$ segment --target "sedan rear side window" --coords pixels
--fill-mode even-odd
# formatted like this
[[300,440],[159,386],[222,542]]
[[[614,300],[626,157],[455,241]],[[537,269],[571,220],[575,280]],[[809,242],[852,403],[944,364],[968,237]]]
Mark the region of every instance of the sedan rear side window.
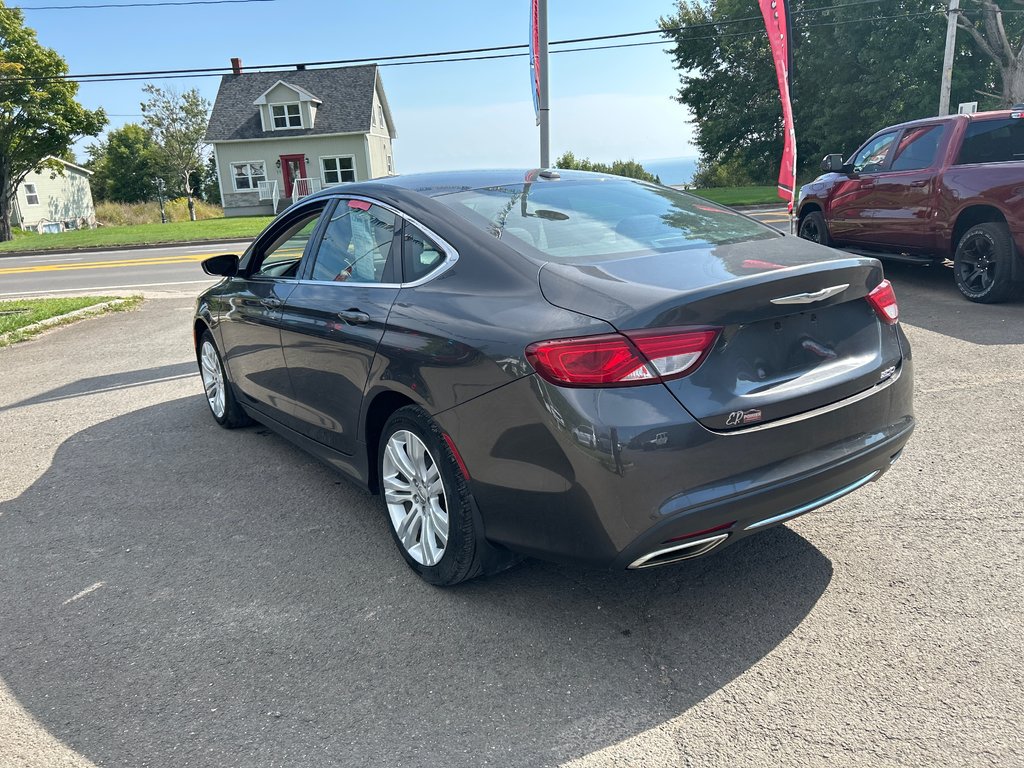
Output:
[[957,165],[1008,162],[1024,160],[1024,119],[1006,119],[971,121],[967,128],[957,161]]
[[498,238],[524,244],[558,260],[584,259],[684,250],[744,241],[776,238],[779,233],[737,213],[672,189],[610,177],[600,182],[547,181],[481,189],[440,196],[436,198]]
[[386,209],[358,200],[340,200],[327,225],[318,251],[312,274],[312,280],[340,282],[377,283],[383,282],[391,253],[396,224],[396,216]]
[[417,227],[410,223],[406,223],[403,238],[403,256],[404,282],[408,283],[422,279],[439,267],[444,262],[444,251]]

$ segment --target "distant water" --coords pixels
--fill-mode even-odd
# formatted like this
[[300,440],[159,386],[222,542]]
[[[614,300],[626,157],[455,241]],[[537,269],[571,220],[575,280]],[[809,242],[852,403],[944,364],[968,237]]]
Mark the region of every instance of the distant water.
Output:
[[649,172],[660,177],[662,184],[669,185],[678,185],[690,183],[696,168],[697,158],[691,157],[689,158],[673,158],[645,161],[641,161],[641,165]]

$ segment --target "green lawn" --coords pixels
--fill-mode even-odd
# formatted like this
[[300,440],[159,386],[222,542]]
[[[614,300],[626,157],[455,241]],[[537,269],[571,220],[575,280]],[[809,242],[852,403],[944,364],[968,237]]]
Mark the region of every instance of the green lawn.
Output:
[[271,221],[273,217],[233,217],[168,223],[164,224],[147,224],[134,226],[104,227],[91,230],[82,230],[46,235],[17,232],[14,240],[0,243],[0,253],[41,250],[53,250],[124,245],[141,245],[182,242],[196,240],[220,241],[243,240],[253,238]]
[[777,204],[784,207],[787,201],[781,199],[778,195],[776,186],[750,186],[748,187],[729,187],[686,190],[690,193],[721,204],[730,206],[747,205]]
[[[118,304],[101,311],[123,311],[134,308],[141,301],[141,297],[135,296],[123,298],[107,296],[90,296],[88,297],[73,297],[0,301],[0,347],[28,338],[42,330],[26,331],[26,327],[52,318],[56,318],[77,310],[116,300]],[[68,318],[69,323],[77,318]]]

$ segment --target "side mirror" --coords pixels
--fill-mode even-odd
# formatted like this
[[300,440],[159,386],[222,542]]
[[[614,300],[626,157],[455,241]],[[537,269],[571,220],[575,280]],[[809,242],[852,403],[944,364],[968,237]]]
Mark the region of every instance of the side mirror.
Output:
[[234,254],[223,254],[206,259],[201,264],[204,272],[210,276],[232,277],[237,274],[240,259],[238,255]]
[[846,173],[850,172],[850,168],[844,164],[843,156],[839,154],[827,154],[821,163],[821,168],[823,172]]

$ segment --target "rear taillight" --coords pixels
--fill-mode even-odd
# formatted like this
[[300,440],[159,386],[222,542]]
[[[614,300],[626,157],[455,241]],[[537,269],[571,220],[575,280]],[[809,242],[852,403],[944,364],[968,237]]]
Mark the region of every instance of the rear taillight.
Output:
[[663,329],[537,342],[526,348],[527,358],[541,377],[554,384],[581,387],[625,386],[652,383],[685,376],[697,369],[717,338],[718,329],[692,329]]
[[890,281],[885,279],[866,296],[867,300],[884,323],[892,325],[897,323],[899,319],[899,310],[896,297]]

